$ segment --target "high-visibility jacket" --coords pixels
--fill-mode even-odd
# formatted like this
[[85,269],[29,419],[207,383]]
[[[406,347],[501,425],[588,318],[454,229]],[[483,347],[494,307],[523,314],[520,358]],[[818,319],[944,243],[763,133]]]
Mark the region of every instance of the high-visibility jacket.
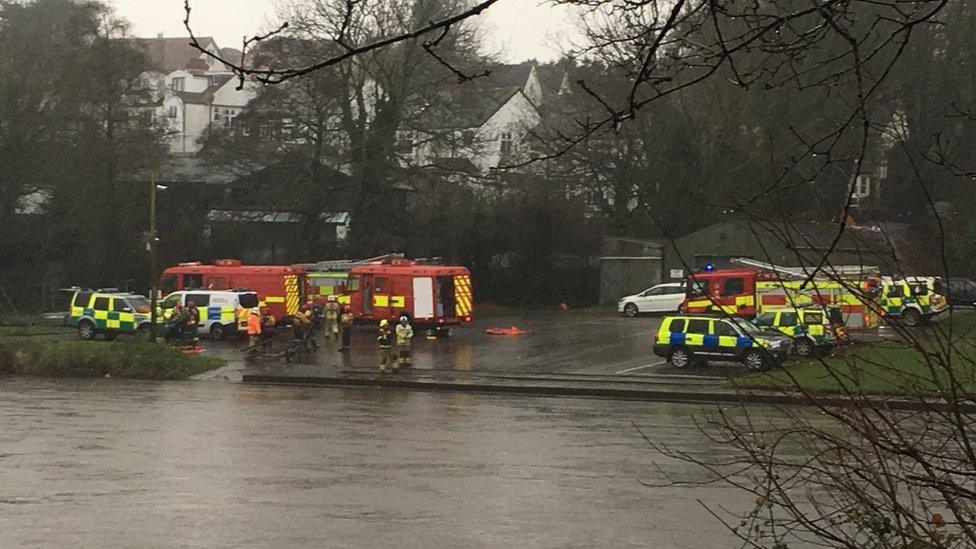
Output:
[[247,331],[248,335],[257,335],[261,334],[262,330],[261,323],[261,319],[259,315],[252,314],[248,317],[247,326]]
[[396,341],[398,346],[409,346],[414,335],[412,327],[408,324],[405,326],[399,323],[396,328]]

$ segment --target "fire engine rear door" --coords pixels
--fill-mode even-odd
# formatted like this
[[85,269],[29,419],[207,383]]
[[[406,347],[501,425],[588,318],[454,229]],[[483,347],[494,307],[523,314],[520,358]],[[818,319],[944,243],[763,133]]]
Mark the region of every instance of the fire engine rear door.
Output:
[[413,291],[414,307],[413,312],[414,318],[421,319],[433,318],[434,314],[434,304],[433,279],[429,277],[419,277],[413,279]]

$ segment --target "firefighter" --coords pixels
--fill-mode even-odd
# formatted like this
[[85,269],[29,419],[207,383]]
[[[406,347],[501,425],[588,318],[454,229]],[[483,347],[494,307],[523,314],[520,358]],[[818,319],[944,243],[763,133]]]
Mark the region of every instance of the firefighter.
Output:
[[328,296],[324,314],[325,314],[326,337],[330,337],[334,339],[339,339],[339,325],[340,307],[335,296]]
[[312,329],[316,332],[322,328],[324,320],[324,307],[320,302],[316,301],[312,302],[309,302],[309,307],[311,311]]
[[299,310],[298,314],[294,317],[293,326],[294,336],[296,340],[301,340],[306,338],[311,333],[312,325],[312,314],[307,305],[302,305]]
[[181,302],[177,302],[169,315],[165,339],[172,342],[182,339],[182,335],[184,330],[184,326],[187,320],[187,313]]
[[392,354],[393,334],[389,326],[389,321],[386,319],[382,319],[379,324],[379,333],[377,339],[380,351],[380,357],[379,370],[381,374],[387,373],[387,366],[391,367],[393,371],[397,371],[399,366],[393,359]]
[[[260,320],[259,321],[261,328],[260,335],[263,342],[274,338],[276,327],[276,319],[270,312],[269,308],[265,308],[260,311],[259,316]],[[254,315],[253,311],[259,310],[256,308],[252,310],[252,316]]]
[[409,321],[408,317],[404,315],[400,317],[400,321],[396,328],[397,362],[397,366],[406,368],[411,366],[411,344],[414,333]]
[[341,331],[341,345],[339,351],[342,352],[348,352],[351,344],[351,333],[353,321],[353,315],[350,308],[346,305],[342,310],[339,320]]
[[200,319],[198,310],[194,301],[189,301],[186,310],[186,320],[184,326],[184,344],[188,346],[192,346],[196,344],[197,338],[197,329]]
[[257,346],[262,335],[262,321],[259,309],[257,308],[252,308],[247,319],[247,332],[249,340],[249,348],[252,349]]

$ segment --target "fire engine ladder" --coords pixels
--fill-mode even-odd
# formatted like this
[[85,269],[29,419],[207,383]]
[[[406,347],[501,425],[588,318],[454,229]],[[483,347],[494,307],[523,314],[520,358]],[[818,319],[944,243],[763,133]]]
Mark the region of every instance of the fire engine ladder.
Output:
[[[875,266],[866,266],[854,265],[852,266],[826,266],[817,273],[816,279],[839,278],[843,280],[855,280],[866,277],[878,277],[881,270]],[[797,279],[802,279],[810,276],[811,269],[803,267],[785,267],[762,261],[746,258],[732,258],[732,262],[745,266],[774,273],[784,278]]]
[[325,271],[345,271],[357,265],[380,262],[392,259],[400,259],[405,256],[401,253],[389,253],[383,255],[371,258],[359,260],[339,260],[321,261],[316,263],[304,264],[302,265],[310,270]]

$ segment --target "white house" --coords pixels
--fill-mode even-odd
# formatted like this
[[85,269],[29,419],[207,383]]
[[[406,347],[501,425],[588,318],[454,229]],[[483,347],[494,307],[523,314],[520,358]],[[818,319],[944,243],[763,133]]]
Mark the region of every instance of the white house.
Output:
[[[170,143],[170,152],[177,154],[194,154],[202,147],[200,141],[211,124],[220,125],[229,124],[256,95],[256,85],[248,81],[243,90],[236,90],[239,83],[224,64],[190,46],[188,38],[164,38],[160,36],[154,39],[134,39],[148,53],[150,69],[143,76],[147,85],[159,95],[155,118],[166,128]],[[219,49],[213,39],[205,37],[198,41],[209,52],[232,59],[240,53],[230,48]]]

